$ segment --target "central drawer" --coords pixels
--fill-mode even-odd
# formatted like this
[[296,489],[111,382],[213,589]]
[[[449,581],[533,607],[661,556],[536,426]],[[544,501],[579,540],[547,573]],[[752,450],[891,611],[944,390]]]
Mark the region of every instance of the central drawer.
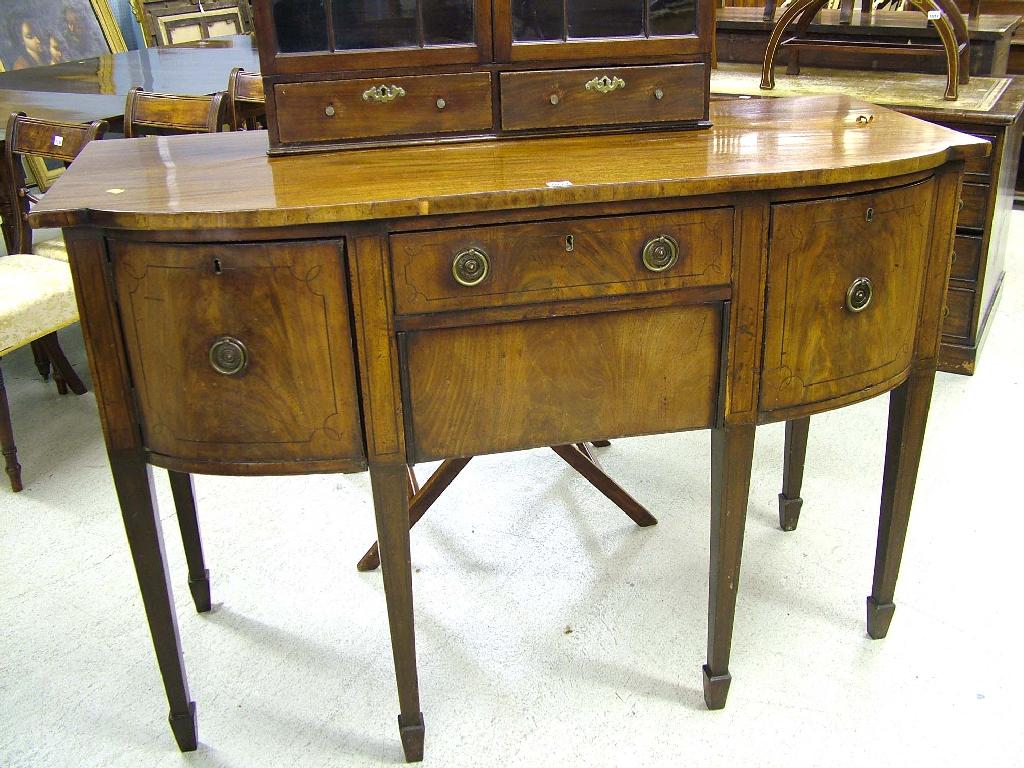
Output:
[[577,441],[709,427],[714,423],[720,364],[723,304],[713,303],[421,331],[398,334],[405,378],[406,435],[410,462],[563,444]]
[[706,116],[705,92],[706,70],[703,64],[660,65],[660,66],[508,72],[500,75],[502,129],[513,130],[654,122],[697,121]]
[[285,83],[273,87],[281,142],[319,142],[432,133],[465,133],[489,130],[492,124],[490,73],[478,73]]
[[729,207],[637,216],[621,216],[432,231],[392,235],[391,248],[396,311],[402,315],[611,296],[701,286],[729,285],[733,241],[733,211]]

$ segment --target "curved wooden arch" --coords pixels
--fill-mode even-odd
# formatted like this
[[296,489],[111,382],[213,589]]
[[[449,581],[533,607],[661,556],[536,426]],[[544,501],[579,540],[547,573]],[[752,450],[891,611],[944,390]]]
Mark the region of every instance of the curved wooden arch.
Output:
[[[927,15],[929,11],[939,11],[940,15],[938,19],[933,20],[945,54],[947,66],[947,81],[944,100],[954,100],[958,99],[958,84],[969,82],[969,37],[966,23],[952,0],[909,0],[909,4]],[[797,0],[785,9],[772,29],[765,52],[760,88],[767,90],[774,88],[774,60],[787,28],[795,21],[797,34],[805,34],[815,15],[826,6],[827,0]]]

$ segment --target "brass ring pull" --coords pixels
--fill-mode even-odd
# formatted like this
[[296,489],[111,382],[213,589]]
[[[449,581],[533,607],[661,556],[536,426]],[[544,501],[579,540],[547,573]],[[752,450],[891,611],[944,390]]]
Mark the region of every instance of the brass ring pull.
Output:
[[651,272],[663,272],[674,266],[678,262],[679,250],[677,241],[669,235],[660,235],[649,240],[644,246],[642,253],[642,260],[645,267]]
[[225,375],[236,375],[240,373],[246,368],[248,361],[248,356],[246,348],[240,340],[228,336],[224,336],[215,340],[209,351],[210,364],[216,372]]
[[585,89],[589,91],[595,91],[606,94],[618,89],[624,88],[626,84],[624,80],[617,76],[610,77],[606,75],[603,75],[592,79],[585,84]]
[[406,95],[406,91],[401,86],[393,85],[385,85],[381,84],[370,88],[363,92],[362,99],[376,103],[388,103]]
[[846,292],[846,309],[852,313],[859,313],[866,309],[871,302],[873,291],[872,283],[870,279],[865,277],[858,277],[851,284]]
[[452,266],[452,273],[455,280],[461,285],[468,287],[472,287],[481,283],[489,275],[489,258],[484,250],[473,247],[459,252],[454,258]]

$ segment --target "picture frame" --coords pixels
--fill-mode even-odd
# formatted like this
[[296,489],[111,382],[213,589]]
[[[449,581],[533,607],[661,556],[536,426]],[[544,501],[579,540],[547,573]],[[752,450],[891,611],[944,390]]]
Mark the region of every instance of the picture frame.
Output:
[[130,0],[132,10],[141,31],[142,42],[148,46],[158,46],[193,43],[202,40],[227,35],[249,34],[252,30],[252,15],[248,0]]
[[[106,53],[125,52],[127,47],[108,0],[4,0],[4,12],[0,27],[0,72],[37,66],[45,66],[96,57]],[[26,158],[26,167],[42,192],[48,189],[64,169],[58,164],[48,164],[37,158]]]

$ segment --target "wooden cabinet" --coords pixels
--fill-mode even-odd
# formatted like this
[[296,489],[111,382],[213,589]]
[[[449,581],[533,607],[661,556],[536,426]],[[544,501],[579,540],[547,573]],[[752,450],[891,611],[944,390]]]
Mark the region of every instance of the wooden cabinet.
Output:
[[[892,391],[874,576],[867,606],[867,632],[878,639],[888,630],[939,347],[942,299],[949,273],[963,165],[985,153],[985,142],[839,95],[798,100],[738,101],[716,105],[709,130],[481,142],[267,158],[267,134],[258,131],[91,144],[33,213],[35,225],[64,226],[107,445],[179,747],[196,749],[197,734],[147,465],[238,474],[352,471],[369,464],[399,696],[399,732],[407,760],[422,759],[425,730],[416,673],[407,463],[619,436],[711,427],[711,473],[708,644],[702,675],[706,705],[724,707],[756,425],[829,409]],[[187,478],[172,473],[193,580],[209,590]]]
[[283,2],[255,0],[257,42],[267,95],[271,154],[342,147],[364,143],[406,143],[441,136],[451,140],[587,130],[596,132],[622,130],[625,126],[706,127],[708,122],[708,77],[712,32],[710,0],[570,0],[563,4],[529,0],[433,0],[380,3],[367,0]]

